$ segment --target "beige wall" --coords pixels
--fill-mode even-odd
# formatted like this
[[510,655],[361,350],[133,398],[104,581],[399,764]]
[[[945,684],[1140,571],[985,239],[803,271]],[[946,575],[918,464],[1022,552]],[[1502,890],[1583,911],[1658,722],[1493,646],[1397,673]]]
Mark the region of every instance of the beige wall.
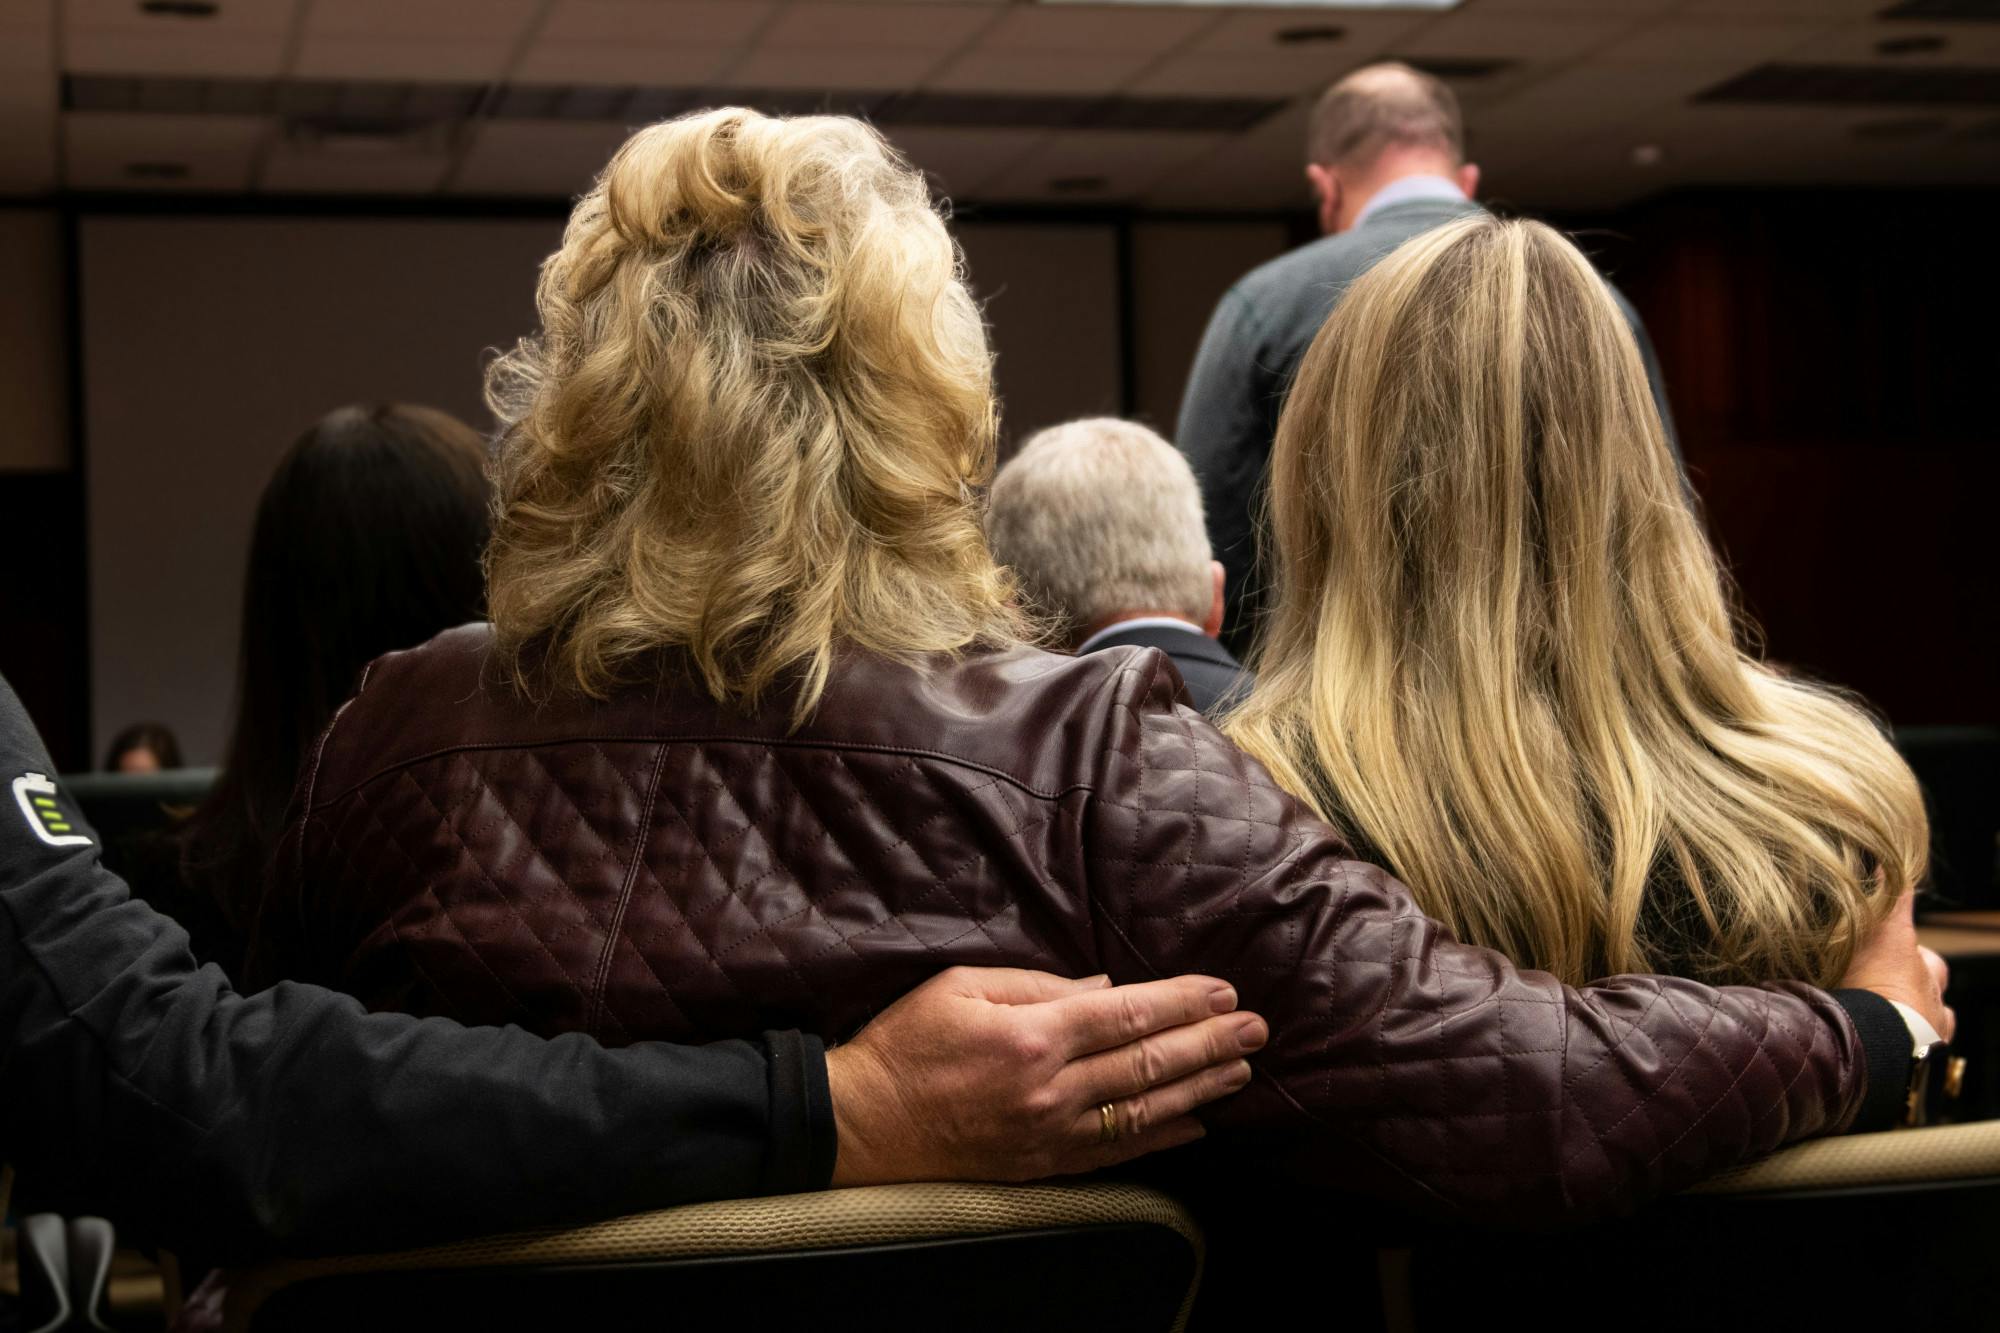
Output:
[[1029,223],[962,223],[956,228],[974,287],[983,303],[995,351],[1003,448],[1045,426],[1074,417],[1118,412],[1121,398],[1116,231],[1110,225]]
[[193,762],[215,760],[223,742],[232,679],[242,568],[255,501],[278,456],[318,415],[345,403],[401,399],[432,404],[485,425],[479,398],[480,354],[530,327],[533,268],[560,235],[555,221],[97,217],[84,219],[80,235],[90,551],[93,732],[99,741],[135,719],[155,718],[176,727]]
[[65,306],[62,219],[51,209],[0,208],[0,472],[58,471],[70,463],[67,368],[68,342]]

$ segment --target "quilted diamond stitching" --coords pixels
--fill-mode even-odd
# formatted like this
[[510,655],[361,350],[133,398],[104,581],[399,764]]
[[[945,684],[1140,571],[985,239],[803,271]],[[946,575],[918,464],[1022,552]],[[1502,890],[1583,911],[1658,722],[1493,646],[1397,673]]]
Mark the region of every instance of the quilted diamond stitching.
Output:
[[[611,840],[589,813],[589,786],[614,780],[636,793],[627,754],[579,740],[591,767],[564,766],[563,746],[491,749],[497,771],[456,757],[413,778],[433,807],[457,811],[458,874],[489,888],[512,875],[526,891],[497,915],[484,898],[438,903],[439,928],[466,934],[457,912],[482,908],[481,928],[520,931],[604,930],[600,971],[632,952],[644,967],[621,974],[631,996],[647,995],[645,973],[680,1020],[722,995],[748,1014],[763,997],[745,984],[796,988],[807,1012],[833,1012],[847,997],[825,994],[825,977],[857,978],[876,950],[939,961],[1013,960],[1032,950],[1058,968],[1096,967],[1098,948],[1125,974],[1220,967],[1274,1018],[1274,1041],[1251,1088],[1233,1104],[1264,1120],[1279,1112],[1328,1127],[1350,1163],[1366,1160],[1457,1207],[1490,1199],[1599,1203],[1663,1185],[1841,1114],[1843,1051],[1834,1029],[1784,997],[1724,996],[1721,1007],[1668,984],[1572,996],[1537,978],[1496,977],[1485,957],[1444,944],[1387,876],[1339,856],[1266,775],[1190,714],[1159,706],[1169,679],[1158,657],[1141,655],[1093,678],[1088,706],[1065,722],[1108,737],[1094,770],[1019,766],[1028,778],[911,746],[699,737],[662,793],[673,835],[633,868],[629,899],[648,898],[644,921],[612,928],[554,869]],[[1095,944],[1040,940],[1029,929],[1036,896],[1082,894]],[[366,884],[366,855],[339,836],[319,869]],[[475,847],[518,834],[522,850],[503,867],[481,860]],[[357,804],[412,803],[401,782],[374,785]],[[851,842],[854,813],[864,808],[882,829],[866,847]],[[997,875],[1014,864],[1042,869],[997,897]],[[412,854],[386,827],[376,864]],[[601,1022],[626,1022],[610,988]],[[977,811],[972,827],[953,829],[953,810]],[[897,890],[869,899],[873,876]],[[863,741],[898,733],[863,726]],[[1085,883],[1060,883],[1078,865]]]

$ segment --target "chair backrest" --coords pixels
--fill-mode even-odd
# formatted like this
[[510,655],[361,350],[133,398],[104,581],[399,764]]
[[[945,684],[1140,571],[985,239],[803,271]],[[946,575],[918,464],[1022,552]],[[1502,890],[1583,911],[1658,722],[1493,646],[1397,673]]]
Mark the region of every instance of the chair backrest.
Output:
[[1865,1191],[1875,1197],[1890,1193],[1931,1193],[1941,1189],[2000,1186],[2000,1120],[1919,1129],[1825,1138],[1802,1143],[1771,1156],[1719,1174],[1693,1187],[1688,1194],[1745,1198],[1824,1198],[1837,1191]]
[[2000,1121],[1814,1140],[1725,1173],[1631,1218],[1597,1223],[1571,1234],[1528,1238],[1448,1236],[1420,1243],[1410,1268],[1409,1295],[1416,1330],[1447,1329],[1537,1311],[1560,1327],[1590,1312],[1621,1329],[1936,1328],[1986,1326],[2000,1306],[2000,1267],[1991,1259],[2000,1205]]
[[107,843],[132,831],[160,829],[204,800],[214,785],[218,770],[207,767],[163,770],[149,773],[90,772],[67,775],[59,779],[61,785]]
[[147,845],[172,829],[206,799],[218,776],[215,768],[185,768],[137,774],[95,772],[67,775],[58,781],[98,834],[108,867],[129,879],[146,871]]
[[568,1230],[505,1236],[391,1254],[286,1263],[230,1275],[226,1327],[241,1330],[369,1329],[369,1333],[448,1327],[608,1330],[696,1327],[1030,1330],[1034,1333],[1162,1333],[1184,1327],[1198,1284],[1204,1247],[1192,1218],[1174,1199],[1142,1185],[1105,1183],[1027,1186],[913,1184],[699,1204]]

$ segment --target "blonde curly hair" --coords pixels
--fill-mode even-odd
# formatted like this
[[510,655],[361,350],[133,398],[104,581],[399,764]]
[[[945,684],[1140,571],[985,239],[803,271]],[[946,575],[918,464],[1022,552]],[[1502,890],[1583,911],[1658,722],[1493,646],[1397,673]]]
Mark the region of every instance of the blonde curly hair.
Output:
[[665,646],[681,647],[713,698],[751,708],[776,684],[793,690],[795,722],[815,707],[842,644],[905,661],[1022,635],[1009,578],[989,558],[977,498],[994,467],[996,413],[986,332],[959,257],[921,177],[870,127],[846,117],[777,118],[729,107],[657,124],[632,135],[573,211],[560,249],[543,264],[537,294],[541,329],[489,368],[486,398],[504,426],[495,467],[497,518],[486,560],[490,609],[501,651],[524,686],[573,686],[597,697],[643,673],[642,658]]

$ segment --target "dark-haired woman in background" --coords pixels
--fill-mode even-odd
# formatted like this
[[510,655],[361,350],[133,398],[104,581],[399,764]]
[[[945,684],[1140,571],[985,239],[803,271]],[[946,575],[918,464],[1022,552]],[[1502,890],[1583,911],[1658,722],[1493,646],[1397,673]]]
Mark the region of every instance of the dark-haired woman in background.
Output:
[[230,739],[216,788],[186,826],[181,857],[182,902],[171,905],[194,939],[196,954],[236,974],[264,872],[302,757],[373,658],[484,615],[480,556],[489,528],[484,442],[474,429],[445,412],[423,406],[391,404],[337,408],[305,431],[283,457],[259,501],[245,575],[234,713]]
[[107,750],[101,771],[117,773],[148,773],[179,768],[183,765],[182,753],[175,733],[164,724],[156,722],[139,722],[126,727],[116,735]]

